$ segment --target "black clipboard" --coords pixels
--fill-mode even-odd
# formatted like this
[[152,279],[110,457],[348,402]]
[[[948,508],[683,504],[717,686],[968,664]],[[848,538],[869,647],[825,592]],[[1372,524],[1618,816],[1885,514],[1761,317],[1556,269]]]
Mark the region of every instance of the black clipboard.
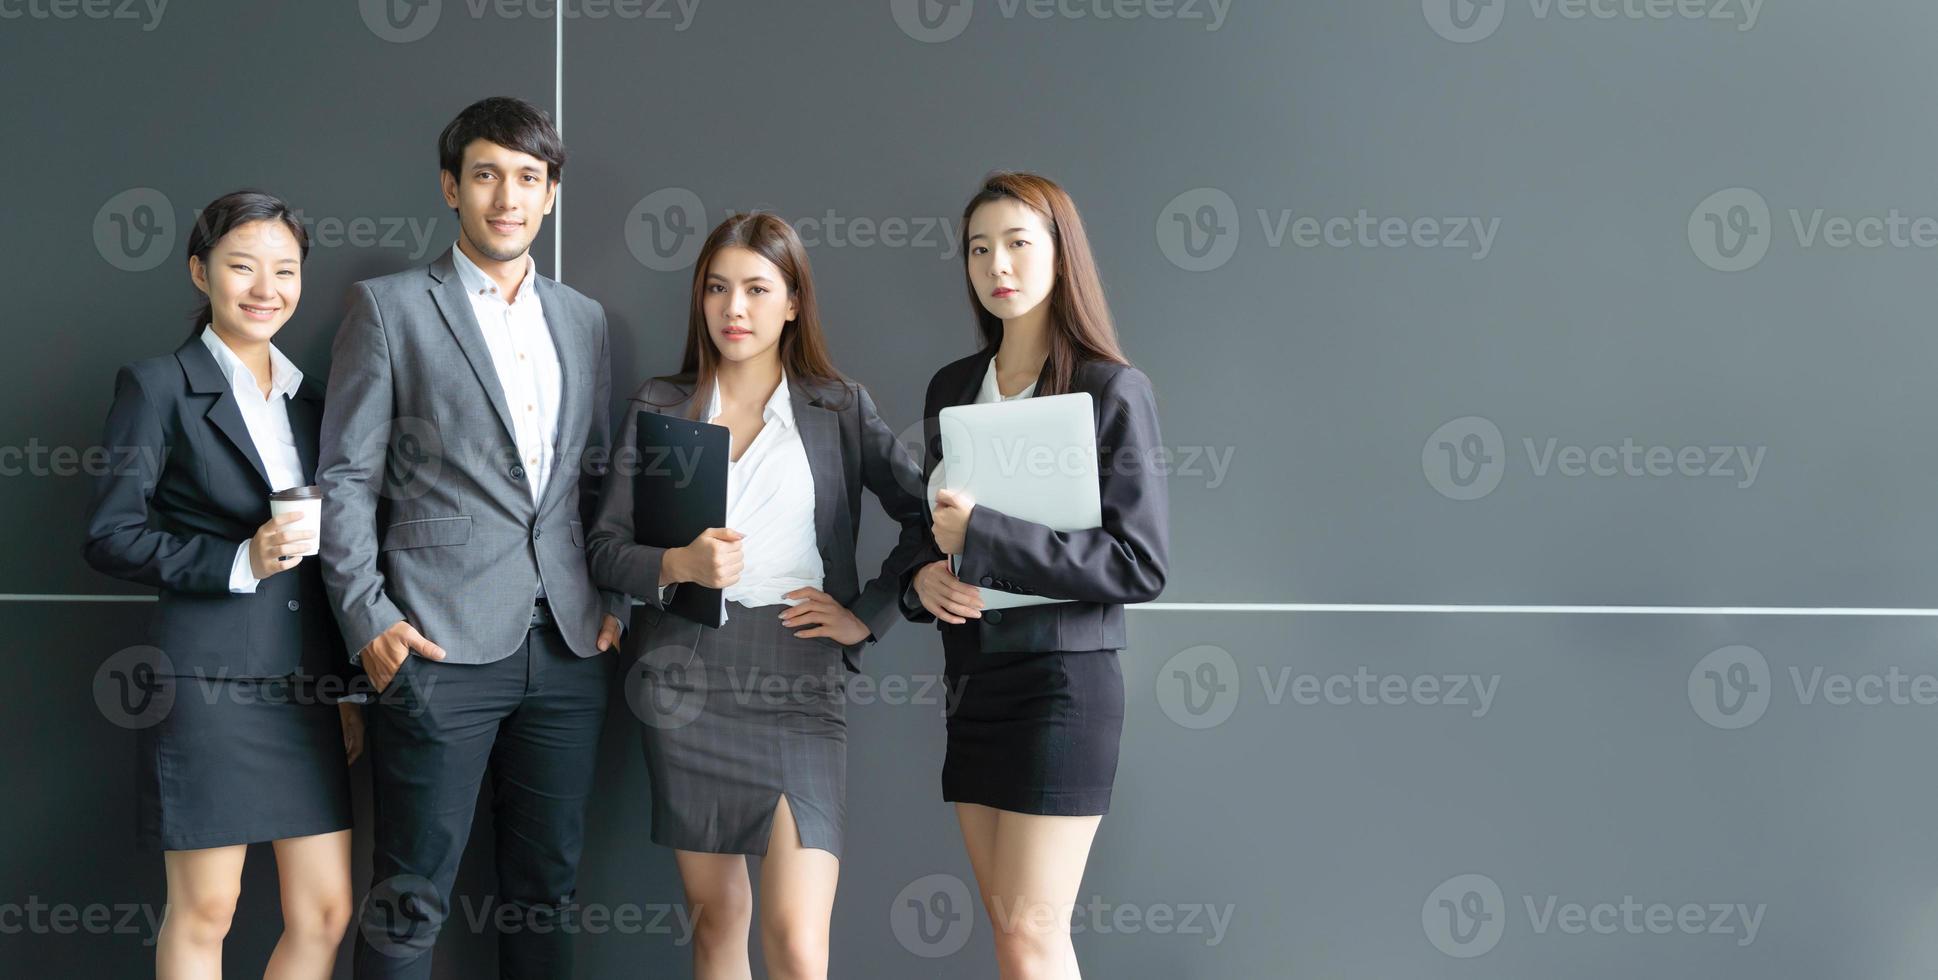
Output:
[[[725,526],[731,432],[724,426],[642,410],[636,415],[636,448],[639,454],[639,468],[633,477],[633,513],[636,541],[640,544],[663,548],[687,546],[705,529]],[[688,582],[670,586],[665,609],[709,628],[720,628],[725,618],[723,591]]]

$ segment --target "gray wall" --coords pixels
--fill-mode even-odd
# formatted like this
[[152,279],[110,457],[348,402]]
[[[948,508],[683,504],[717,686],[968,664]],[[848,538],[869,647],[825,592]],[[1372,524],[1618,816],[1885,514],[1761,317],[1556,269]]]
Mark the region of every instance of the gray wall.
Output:
[[[149,927],[32,927],[28,906],[159,908],[160,861],[132,849],[131,737],[94,707],[96,668],[139,638],[144,605],[50,600],[131,593],[78,560],[85,481],[38,452],[96,441],[116,364],[174,347],[192,298],[178,250],[193,207],[242,184],[279,192],[320,220],[301,310],[279,343],[320,374],[349,282],[424,261],[456,234],[436,194],[434,134],[468,100],[504,92],[563,107],[562,277],[608,306],[617,393],[675,366],[697,236],[731,209],[764,206],[805,224],[837,360],[898,424],[914,422],[928,374],[974,342],[950,229],[983,171],[1033,168],[1063,181],[1082,206],[1129,353],[1156,381],[1167,443],[1174,448],[1172,606],[1133,612],[1123,769],[1084,884],[1078,946],[1089,975],[1109,977],[1914,977],[1938,968],[1938,864],[1922,815],[1938,802],[1923,767],[1938,701],[1928,619],[1819,609],[1930,606],[1938,456],[1924,437],[1938,337],[1923,324],[1938,224],[1930,51],[1938,10],[1914,0],[1768,5],[1752,0],[1404,0],[1375,4],[980,0],[922,13],[905,3],[620,2],[565,21],[561,94],[550,7],[436,0],[394,32],[376,3],[194,6],[176,0],[156,18],[0,18],[8,80],[10,357],[0,366],[0,505],[11,544],[0,570],[5,658],[9,846],[0,857],[0,955],[32,972],[138,976],[152,957]],[[837,977],[990,977],[989,930],[937,779],[943,742],[934,637],[905,627],[869,654],[886,693],[851,707],[851,840],[834,924]],[[688,950],[661,916],[679,894],[669,855],[646,840],[648,793],[633,723],[618,704],[607,734],[582,898],[630,924],[581,939],[582,977],[685,976]],[[259,968],[278,927],[267,851],[253,857],[229,969]],[[1816,613],[1382,610],[1364,604],[1803,607]],[[490,943],[459,928],[442,949],[441,976],[488,973]],[[489,894],[489,849],[473,848],[459,890]],[[116,216],[163,231],[147,251],[120,243]],[[1205,603],[1341,604],[1340,609],[1213,610]],[[874,518],[862,546],[879,556],[889,535]]]

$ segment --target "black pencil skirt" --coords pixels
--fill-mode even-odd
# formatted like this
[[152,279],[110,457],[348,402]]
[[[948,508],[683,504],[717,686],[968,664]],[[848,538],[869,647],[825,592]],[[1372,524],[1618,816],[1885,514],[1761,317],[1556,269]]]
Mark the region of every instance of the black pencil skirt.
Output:
[[162,719],[137,734],[138,846],[146,850],[190,850],[314,835],[349,829],[352,824],[350,787],[338,707],[319,698],[313,678],[246,679],[166,676],[155,681],[168,687],[172,703]]
[[950,656],[952,668],[946,678],[953,707],[947,715],[947,746],[942,775],[943,799],[950,802],[973,803],[1013,812],[1046,815],[1098,815],[1107,813],[1118,762],[1126,693],[1116,650],[1085,652],[1054,652],[1017,658],[1006,656],[972,672],[956,669],[973,658]]

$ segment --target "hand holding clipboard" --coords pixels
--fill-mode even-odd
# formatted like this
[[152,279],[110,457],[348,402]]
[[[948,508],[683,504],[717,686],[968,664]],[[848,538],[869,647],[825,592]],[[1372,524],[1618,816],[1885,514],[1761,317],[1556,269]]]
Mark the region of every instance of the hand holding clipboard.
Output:
[[708,567],[695,579],[672,586],[664,608],[709,628],[718,628],[725,620],[724,590],[699,584],[731,567],[737,574],[739,534],[723,528],[726,520],[730,431],[728,427],[642,410],[637,415],[636,445],[641,466],[634,478],[633,518],[637,543],[667,549],[700,545]]

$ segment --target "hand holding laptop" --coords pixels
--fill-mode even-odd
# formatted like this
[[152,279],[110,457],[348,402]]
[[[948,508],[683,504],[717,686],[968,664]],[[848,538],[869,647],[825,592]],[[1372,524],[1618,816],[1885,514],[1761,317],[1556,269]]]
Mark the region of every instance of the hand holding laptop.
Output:
[[[931,528],[939,547],[951,557],[951,569],[958,569],[970,516],[976,506],[1061,531],[1091,530],[1102,525],[1093,401],[1089,394],[1082,392],[1017,400],[943,408],[938,419],[943,454],[930,479]],[[1052,597],[1007,591],[975,582],[985,610],[1068,601]]]

